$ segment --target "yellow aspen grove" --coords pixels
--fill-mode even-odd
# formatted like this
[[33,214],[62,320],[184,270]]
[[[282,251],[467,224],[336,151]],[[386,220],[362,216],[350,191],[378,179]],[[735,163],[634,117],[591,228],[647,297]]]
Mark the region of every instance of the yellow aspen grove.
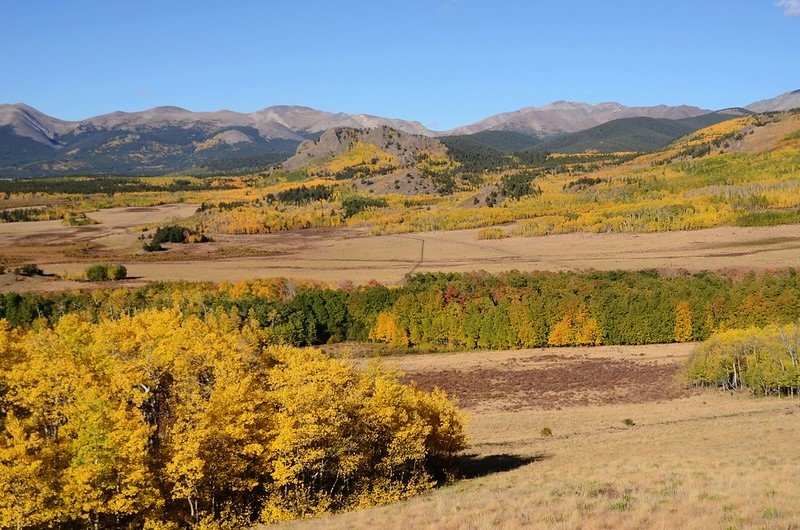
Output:
[[317,350],[267,345],[252,324],[223,313],[202,318],[170,310],[151,310],[89,325],[75,315],[65,314],[53,328],[40,321],[25,332],[14,331],[0,319],[0,509],[0,528],[54,527],[122,528],[241,527],[392,501],[427,490],[435,485],[434,476],[442,476],[466,443],[463,419],[453,402],[439,390],[430,394],[400,383],[396,375],[373,370],[363,372],[329,358]]

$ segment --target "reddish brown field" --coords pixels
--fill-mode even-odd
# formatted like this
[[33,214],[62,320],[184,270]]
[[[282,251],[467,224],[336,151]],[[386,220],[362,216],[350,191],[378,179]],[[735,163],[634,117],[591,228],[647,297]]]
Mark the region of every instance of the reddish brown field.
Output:
[[[462,406],[471,410],[479,410],[488,403],[493,403],[498,410],[515,411],[531,408],[546,410],[566,407],[613,404],[634,404],[675,399],[692,395],[690,390],[676,383],[678,365],[643,361],[606,358],[577,358],[543,354],[540,358],[526,359],[522,367],[520,362],[500,363],[494,368],[449,369],[407,373],[405,379],[416,382],[421,388],[429,390],[437,386],[458,399]],[[662,381],[666,384],[653,385],[653,381]]]

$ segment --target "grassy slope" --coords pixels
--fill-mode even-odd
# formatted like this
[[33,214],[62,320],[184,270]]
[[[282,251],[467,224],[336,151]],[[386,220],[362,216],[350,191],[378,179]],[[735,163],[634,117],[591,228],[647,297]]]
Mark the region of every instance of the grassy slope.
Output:
[[[463,208],[469,201],[469,193],[441,200],[435,209],[419,213],[409,210],[385,213],[374,221],[375,231],[383,233],[483,227],[519,220],[523,222],[512,231],[518,235],[538,235],[579,231],[598,232],[625,232],[694,229],[735,223],[740,216],[756,212],[800,207],[800,142],[782,140],[793,127],[800,127],[800,115],[780,115],[775,122],[756,126],[753,118],[739,118],[723,122],[684,137],[658,153],[648,154],[620,166],[589,171],[576,169],[572,171],[550,174],[537,180],[544,193],[538,197],[506,202],[499,208]],[[691,158],[681,153],[706,146],[712,151],[701,158]],[[582,177],[598,179],[592,186],[570,186]],[[736,140],[736,135],[741,132],[742,140]]]
[[[402,503],[282,526],[290,529],[400,528],[635,528],[787,528],[800,517],[796,502],[800,485],[794,478],[800,447],[794,441],[800,433],[797,400],[765,399],[714,391],[705,391],[691,396],[639,404],[581,405],[549,410],[525,409],[516,411],[472,410],[470,425],[472,452],[484,459],[484,474]],[[634,348],[620,349],[617,354],[629,358],[645,355],[656,362],[682,362],[686,346],[669,345],[654,353]],[[426,363],[429,370],[456,368],[463,357],[456,355]],[[554,436],[544,439],[539,433],[547,425]],[[631,418],[636,425],[627,428],[621,420]],[[594,354],[586,349],[574,351],[574,355]],[[519,362],[526,352],[513,353]],[[414,358],[400,363],[418,363]]]

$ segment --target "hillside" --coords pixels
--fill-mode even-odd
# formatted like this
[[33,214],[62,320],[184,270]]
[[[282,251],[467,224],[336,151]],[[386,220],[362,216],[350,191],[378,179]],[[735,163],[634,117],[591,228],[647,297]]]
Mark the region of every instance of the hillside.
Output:
[[536,147],[541,143],[541,139],[533,135],[513,131],[491,130],[485,130],[473,134],[455,135],[448,135],[439,137],[439,139],[449,146],[456,146],[463,149],[475,149],[488,148],[503,153],[509,153],[531,149]]
[[800,108],[800,90],[793,90],[795,91],[785,93],[773,98],[767,99],[752,103],[745,108],[753,112],[762,112],[783,111]]
[[[25,104],[0,105],[0,177],[112,174],[133,175],[160,175],[173,173],[212,174],[259,172],[270,168],[291,157],[302,141],[318,138],[324,131],[337,128],[368,129],[387,127],[408,134],[441,138],[445,144],[474,170],[491,169],[495,159],[504,159],[503,155],[539,147],[539,139],[550,137],[551,145],[569,152],[584,150],[655,150],[689,130],[681,125],[688,125],[696,129],[719,122],[720,114],[733,115],[789,109],[800,105],[800,90],[738,108],[714,113],[689,105],[630,107],[617,103],[591,104],[561,101],[540,107],[529,107],[492,116],[478,122],[441,133],[430,130],[419,122],[357,113],[333,113],[300,106],[272,106],[249,114],[231,111],[195,112],[171,105],[138,112],[114,112],[78,121],[66,121],[49,116]],[[641,120],[619,122],[631,118],[647,118],[664,122]],[[586,134],[569,138],[569,134],[589,130]],[[591,129],[612,122],[618,122],[605,128]]]
[[35,176],[81,174],[119,174],[156,175],[176,172],[211,173],[258,171],[267,169],[290,157],[302,141],[315,137],[331,127],[367,128],[385,125],[415,133],[431,134],[419,123],[360,114],[331,113],[303,107],[285,106],[270,107],[253,113],[245,114],[225,110],[214,112],[193,112],[177,107],[158,107],[140,112],[116,112],[74,122],[55,119],[24,104],[0,106],[0,176]]
[[317,139],[304,142],[298,148],[296,154],[283,163],[281,169],[288,172],[302,172],[311,177],[331,178],[335,180],[353,179],[354,186],[375,192],[412,194],[443,192],[442,186],[452,187],[451,171],[458,166],[448,154],[447,147],[437,139],[426,136],[409,134],[384,126],[370,129],[337,128],[328,130]]
[[644,117],[670,119],[678,119],[701,115],[711,111],[685,105],[679,106],[628,107],[618,103],[602,103],[595,105],[577,102],[558,101],[542,107],[528,107],[512,112],[503,113],[492,116],[468,126],[460,127],[447,132],[452,135],[467,134],[490,130],[515,131],[540,136],[574,132],[590,128],[616,119],[635,117]]
[[564,153],[576,153],[595,151],[606,153],[621,152],[648,152],[662,149],[678,138],[708,126],[728,120],[738,115],[750,113],[732,112],[716,112],[688,118],[674,120],[662,118],[650,118],[646,117],[626,118],[611,121],[586,130],[545,139],[536,147],[541,150]]

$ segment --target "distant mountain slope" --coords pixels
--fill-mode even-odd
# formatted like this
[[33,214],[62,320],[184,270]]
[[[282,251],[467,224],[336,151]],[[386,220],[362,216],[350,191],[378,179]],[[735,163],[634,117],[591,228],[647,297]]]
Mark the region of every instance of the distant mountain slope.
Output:
[[452,135],[439,137],[446,145],[464,149],[474,149],[489,148],[504,153],[508,153],[532,149],[541,143],[541,139],[533,135],[512,131],[505,131],[488,130],[466,135]]
[[575,153],[588,151],[611,152],[636,151],[651,151],[659,149],[667,145],[673,140],[696,130],[690,126],[683,124],[679,121],[644,117],[635,117],[611,121],[583,131],[547,139],[539,147],[544,150],[562,153]]
[[256,171],[266,169],[290,157],[302,141],[317,137],[328,128],[344,126],[362,128],[386,125],[409,132],[424,134],[432,133],[419,123],[360,114],[336,114],[303,107],[281,106],[245,114],[225,110],[214,112],[193,112],[177,107],[158,107],[140,112],[115,112],[75,122],[57,120],[23,104],[0,106],[0,176],[35,176],[39,175],[116,173],[121,174],[163,174],[176,172],[231,171]]
[[689,118],[684,118],[677,121],[692,126],[697,130],[734,118],[754,114],[753,112],[744,108],[740,108],[735,108],[722,109],[718,111]]
[[687,118],[707,113],[710,111],[690,106],[670,106],[662,105],[650,107],[627,107],[618,103],[603,103],[595,105],[574,102],[558,101],[540,108],[528,107],[516,111],[498,114],[470,125],[448,131],[448,135],[472,134],[486,130],[514,131],[543,136],[580,131],[617,119],[635,117],[644,117],[674,119]]
[[14,105],[0,105],[0,127],[10,127],[9,132],[16,135],[27,138],[42,144],[50,146],[58,145],[57,137],[71,129],[71,123],[55,119],[25,104],[16,104]]
[[566,135],[547,138],[538,145],[537,149],[555,152],[572,153],[595,151],[608,153],[615,152],[649,152],[661,149],[680,137],[694,132],[705,127],[743,115],[749,112],[732,110],[676,120],[644,117],[626,118],[610,121],[592,128]]
[[785,93],[776,97],[759,101],[746,106],[746,109],[756,113],[776,111],[792,110],[790,109],[800,108],[800,90],[797,90]]
[[[687,125],[696,128],[715,123],[722,117],[717,114],[736,115],[740,113],[786,109],[800,106],[800,90],[752,104],[745,109],[730,109],[716,113],[685,105],[677,106],[629,107],[616,103],[590,104],[560,101],[538,108],[530,107],[489,117],[476,123],[442,133],[431,131],[419,122],[362,114],[333,113],[300,106],[272,106],[249,114],[225,110],[210,112],[194,112],[177,107],[159,107],[139,112],[115,112],[79,121],[66,121],[51,117],[25,104],[0,105],[0,177],[119,173],[124,174],[150,174],[261,171],[290,158],[302,141],[319,138],[326,130],[339,128],[370,129],[386,127],[408,134],[440,138],[462,163],[478,170],[507,153],[535,149],[541,140],[551,136],[550,145],[563,149],[646,150],[657,148]],[[678,121],[670,123],[634,120],[591,131],[602,124],[630,118],[643,118]],[[573,138],[569,134],[588,130],[585,134]]]

